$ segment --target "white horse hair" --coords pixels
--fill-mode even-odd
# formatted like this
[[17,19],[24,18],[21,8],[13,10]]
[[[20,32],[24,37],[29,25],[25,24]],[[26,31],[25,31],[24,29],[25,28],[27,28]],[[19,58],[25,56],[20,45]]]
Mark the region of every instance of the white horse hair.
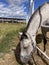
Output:
[[[36,41],[35,38],[36,38],[36,33],[37,33],[39,27],[42,27],[43,36],[44,36],[44,46],[46,44],[45,32],[44,32],[45,30],[44,30],[44,27],[45,25],[44,24],[47,23],[47,20],[49,24],[49,3],[48,2],[44,4],[41,7],[38,8],[31,17],[26,28],[26,30],[23,32],[23,34],[21,35],[20,44],[21,45],[20,58],[23,64],[24,63],[27,64],[29,60],[30,62],[33,62],[33,60],[32,60],[32,54],[33,53],[36,46]],[[44,48],[44,51],[45,51],[45,48]],[[49,25],[48,28],[49,28]],[[47,28],[45,27],[45,28]],[[48,29],[49,30],[49,29]],[[44,30],[44,31],[43,30]],[[44,47],[45,47],[45,46]]]

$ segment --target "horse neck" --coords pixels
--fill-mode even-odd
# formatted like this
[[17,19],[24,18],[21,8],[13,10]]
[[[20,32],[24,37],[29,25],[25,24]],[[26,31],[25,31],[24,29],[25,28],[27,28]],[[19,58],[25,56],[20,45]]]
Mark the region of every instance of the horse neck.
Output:
[[40,22],[40,18],[39,11],[38,9],[37,12],[30,18],[29,23],[30,23],[27,29],[27,33],[29,33],[31,37],[35,35],[36,35],[37,32],[39,27]]
[[[30,19],[28,23],[27,29],[27,33],[31,34],[29,35],[31,36],[36,35],[37,31],[38,31],[39,25],[43,25],[41,24],[46,21],[49,17],[49,4],[47,3],[43,5],[35,12],[34,13]],[[41,19],[42,19],[42,20],[41,21]]]

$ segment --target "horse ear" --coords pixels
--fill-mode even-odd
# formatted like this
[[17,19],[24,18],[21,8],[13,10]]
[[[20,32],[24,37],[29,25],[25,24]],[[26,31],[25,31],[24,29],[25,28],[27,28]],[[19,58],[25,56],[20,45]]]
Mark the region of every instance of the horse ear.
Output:
[[20,39],[23,33],[21,32],[19,32],[19,36],[18,36]]

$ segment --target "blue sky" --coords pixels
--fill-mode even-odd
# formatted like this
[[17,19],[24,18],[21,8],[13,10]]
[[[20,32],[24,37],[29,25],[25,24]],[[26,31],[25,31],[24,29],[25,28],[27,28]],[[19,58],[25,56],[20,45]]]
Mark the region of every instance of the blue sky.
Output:
[[[30,11],[30,7],[29,9],[30,5],[30,1],[32,0],[0,0],[0,17],[16,17],[20,18],[18,17],[25,18],[26,18],[27,14],[29,16],[31,12]],[[49,0],[34,0],[34,9],[36,10],[39,6],[43,4],[44,2],[49,1]]]
[[35,2],[34,7],[35,10],[45,2],[49,2],[49,0],[34,0],[34,4]]
[[0,0],[0,17],[17,17],[26,18],[26,17],[29,13],[30,12],[29,9],[30,4],[30,0]]

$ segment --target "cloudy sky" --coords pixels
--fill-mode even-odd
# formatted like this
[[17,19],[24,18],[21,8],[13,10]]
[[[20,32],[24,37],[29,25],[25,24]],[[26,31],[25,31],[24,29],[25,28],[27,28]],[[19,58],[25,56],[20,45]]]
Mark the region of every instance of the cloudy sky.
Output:
[[[27,15],[30,15],[30,9],[29,8],[30,4],[30,0],[0,0],[0,17],[17,17],[26,18]],[[42,4],[46,1],[49,1],[49,0],[34,0],[35,10]]]
[[21,15],[22,19],[24,16],[24,19],[29,12],[29,8],[30,0],[0,0],[0,17],[20,17]]

